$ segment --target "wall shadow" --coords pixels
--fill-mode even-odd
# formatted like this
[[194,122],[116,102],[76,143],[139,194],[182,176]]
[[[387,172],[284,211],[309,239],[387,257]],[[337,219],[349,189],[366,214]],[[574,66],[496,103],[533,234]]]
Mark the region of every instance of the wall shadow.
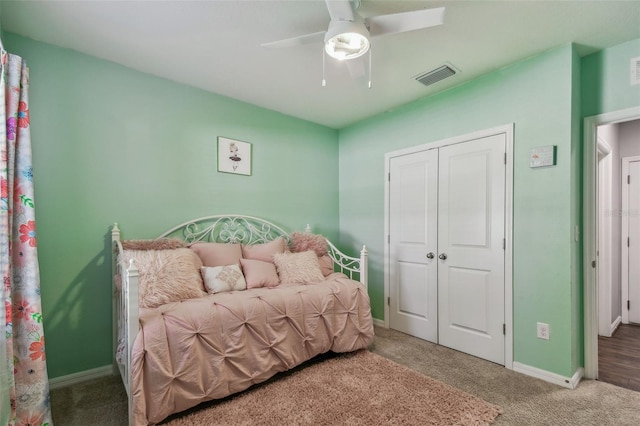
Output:
[[48,307],[45,319],[45,330],[49,377],[56,377],[107,365],[112,363],[112,296],[111,273],[111,229],[103,237],[103,248],[86,264],[58,298],[54,305]]

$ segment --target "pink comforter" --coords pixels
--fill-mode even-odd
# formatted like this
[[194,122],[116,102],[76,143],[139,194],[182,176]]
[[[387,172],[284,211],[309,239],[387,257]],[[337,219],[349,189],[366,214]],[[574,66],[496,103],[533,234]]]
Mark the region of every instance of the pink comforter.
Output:
[[136,425],[156,424],[171,414],[185,410],[202,402],[227,396],[245,389],[327,351],[347,352],[365,348],[372,343],[374,335],[369,298],[363,286],[336,272],[321,283],[223,293],[164,305],[157,308],[140,311],[141,330],[134,344],[132,360],[133,394],[133,412]]

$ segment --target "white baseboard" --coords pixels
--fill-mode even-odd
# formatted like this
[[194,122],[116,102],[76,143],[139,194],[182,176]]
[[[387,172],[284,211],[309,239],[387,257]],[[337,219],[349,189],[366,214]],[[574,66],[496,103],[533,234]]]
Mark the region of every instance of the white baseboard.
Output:
[[385,321],[380,319],[374,318],[373,317],[373,322],[374,326],[378,326],[384,328],[385,328]]
[[576,371],[572,377],[565,377],[555,373],[550,372],[520,363],[514,361],[513,366],[513,370],[520,373],[546,381],[566,388],[573,389],[576,387],[584,375],[584,369],[581,367]]
[[71,374],[54,378],[49,381],[50,389],[56,389],[98,378],[109,376],[114,374],[114,368],[112,364]]
[[618,316],[615,321],[611,324],[610,333],[609,337],[610,336],[613,336],[613,334],[617,329],[621,323],[622,321],[622,320],[621,316]]

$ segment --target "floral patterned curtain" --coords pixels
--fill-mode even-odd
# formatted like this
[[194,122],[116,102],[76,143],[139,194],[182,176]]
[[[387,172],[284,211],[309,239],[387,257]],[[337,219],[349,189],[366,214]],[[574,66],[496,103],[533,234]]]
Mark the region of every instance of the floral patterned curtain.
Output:
[[0,270],[4,283],[0,295],[4,313],[0,318],[0,350],[4,351],[0,356],[3,363],[0,367],[0,396],[0,424],[4,419],[11,426],[52,426],[41,301],[34,206],[34,197],[28,92],[29,78],[28,69],[21,57],[3,52],[1,57],[2,69],[0,88],[0,121],[6,124],[6,131],[0,133]]

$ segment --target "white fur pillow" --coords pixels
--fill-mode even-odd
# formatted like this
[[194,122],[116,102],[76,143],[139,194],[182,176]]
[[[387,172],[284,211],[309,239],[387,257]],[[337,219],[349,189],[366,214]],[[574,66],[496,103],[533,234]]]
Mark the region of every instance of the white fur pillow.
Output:
[[152,308],[171,302],[187,299],[201,297],[207,294],[203,288],[203,283],[198,269],[203,265],[200,259],[192,250],[185,248],[164,250],[125,250],[122,255],[127,267],[131,258],[139,272],[139,307]]
[[212,294],[215,293],[232,291],[237,290],[243,290],[247,288],[247,284],[239,265],[237,264],[213,267],[202,267],[200,269],[207,291]]
[[283,253],[274,255],[273,259],[276,266],[281,283],[292,283],[299,284],[314,283],[323,281],[324,277],[320,269],[317,254],[313,251],[309,250],[304,252],[296,253]]

